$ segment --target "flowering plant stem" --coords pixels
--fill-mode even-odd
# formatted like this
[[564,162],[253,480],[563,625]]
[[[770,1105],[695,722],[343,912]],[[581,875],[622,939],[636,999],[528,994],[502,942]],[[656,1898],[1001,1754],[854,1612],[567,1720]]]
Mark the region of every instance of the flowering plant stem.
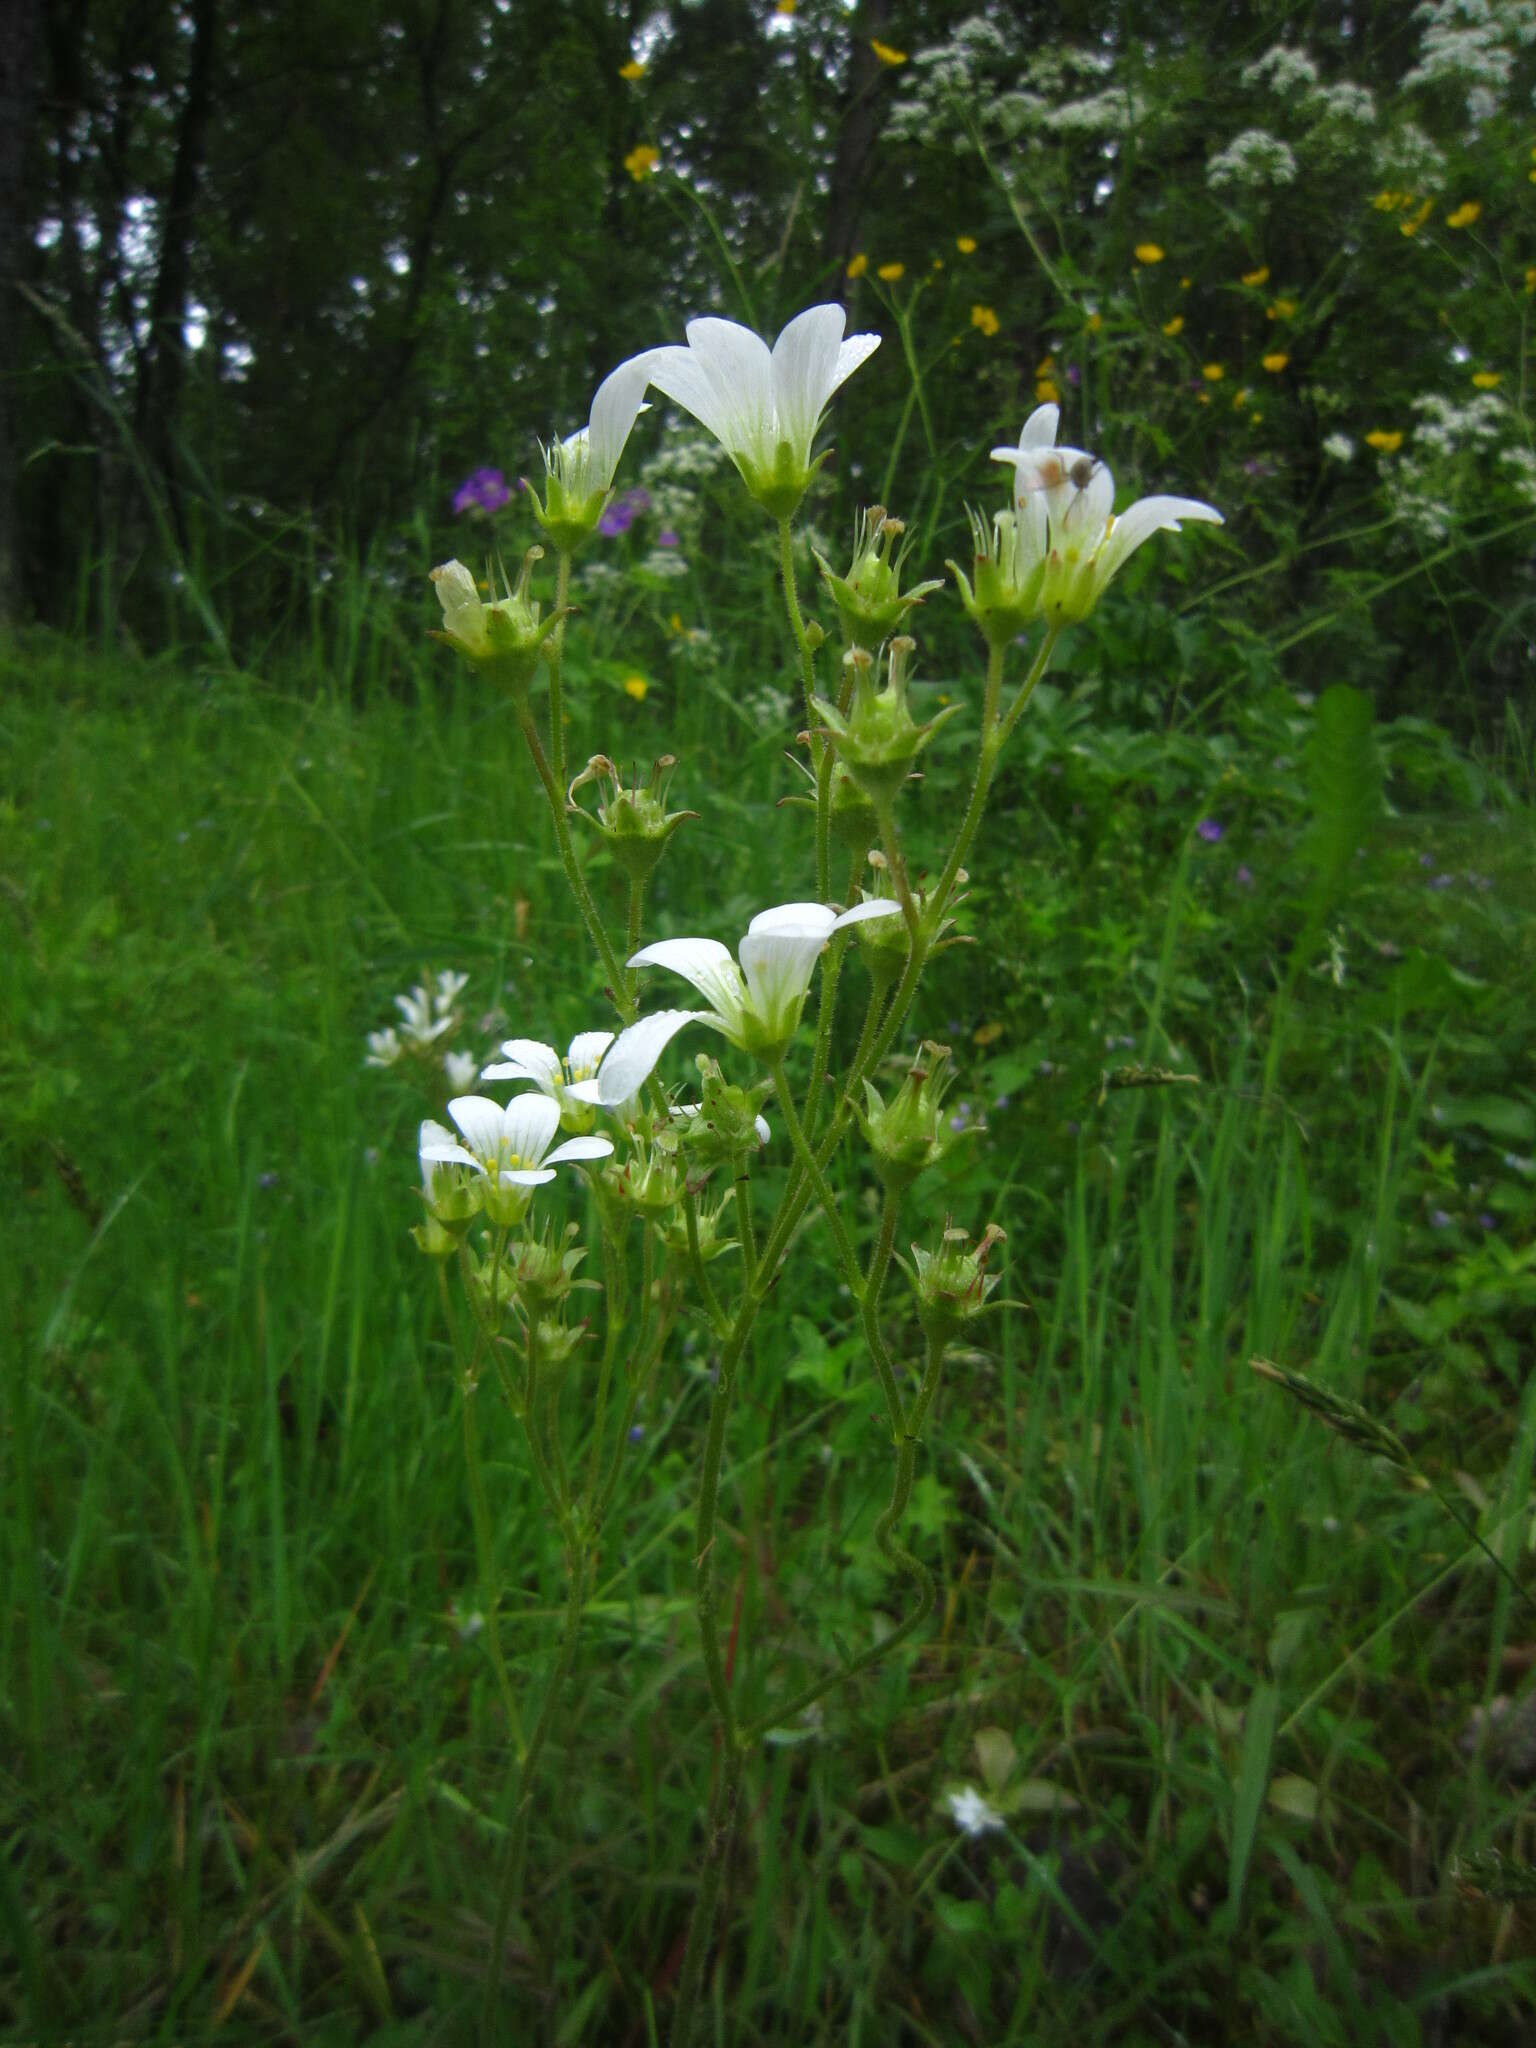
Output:
[[791,521],[787,515],[778,520],[781,579],[789,625],[798,653],[816,792],[816,897],[824,902],[830,893],[830,812],[832,752],[825,738],[820,735],[818,718],[814,708],[815,688],[814,651],[808,638],[798,600]]
[[530,709],[524,704],[519,707],[519,723],[546,798],[567,883],[601,961],[613,1002],[625,1024],[634,1021],[635,1009],[626,980],[577,861],[565,811],[565,792],[547,757]]

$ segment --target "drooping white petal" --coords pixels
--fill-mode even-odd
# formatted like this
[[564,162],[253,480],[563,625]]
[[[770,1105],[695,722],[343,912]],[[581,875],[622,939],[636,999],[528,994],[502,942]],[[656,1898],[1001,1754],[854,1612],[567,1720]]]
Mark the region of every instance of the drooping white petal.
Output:
[[673,1037],[690,1023],[699,1022],[721,1029],[721,1019],[712,1011],[671,1010],[654,1013],[641,1019],[621,1032],[608,1052],[598,1077],[601,1105],[615,1109],[635,1096],[653,1071],[661,1055]]
[[530,1187],[544,1184],[556,1178],[553,1168],[529,1168],[503,1169],[499,1172],[499,1185],[504,1186],[525,1186]]
[[881,336],[865,333],[848,337],[840,344],[830,384],[823,400],[824,405],[841,386],[881,345]]
[[559,1054],[549,1045],[527,1039],[515,1039],[504,1042],[501,1049],[504,1059],[482,1069],[482,1078],[497,1080],[525,1080],[533,1083],[544,1092],[551,1094],[563,1076]]
[[[637,951],[627,962],[627,966],[658,965],[678,974],[692,984],[724,1019],[733,1020],[739,1017],[745,993],[741,975],[727,948],[714,940],[702,938],[679,938],[659,941]],[[605,1087],[604,1102],[612,1099]]]
[[775,931],[820,929],[825,934],[831,932],[837,915],[821,902],[792,902],[772,907],[755,915],[749,923],[748,935]]
[[568,1087],[565,1092],[568,1098],[587,1105],[596,1106],[604,1106],[600,1078],[592,1076]]
[[1068,501],[1061,518],[1064,531],[1096,535],[1101,533],[1113,510],[1114,496],[1113,475],[1106,465],[1099,463],[1086,482]]
[[1183,520],[1224,524],[1223,514],[1207,503],[1175,496],[1155,496],[1137,501],[1112,527],[1095,566],[1095,584],[1102,590],[1140,545],[1155,532],[1178,529]]
[[544,1165],[552,1167],[557,1163],[596,1159],[610,1156],[614,1149],[610,1140],[604,1137],[592,1135],[574,1137],[564,1142],[544,1156]]
[[603,381],[593,399],[588,432],[588,452],[594,488],[606,489],[611,483],[638,413],[643,407],[644,394],[651,377],[645,356],[623,362]]
[[839,305],[815,306],[797,316],[782,330],[772,350],[773,393],[778,436],[789,441],[802,463],[809,461],[811,444],[825,404],[834,386],[846,314]]
[[[448,1111],[472,1152],[482,1161],[496,1158],[504,1132],[504,1113],[501,1105],[488,1098],[470,1095],[453,1098],[448,1105]],[[542,1102],[543,1097],[524,1098]]]
[[541,1163],[559,1125],[560,1111],[557,1102],[542,1093],[515,1096],[503,1111],[503,1137],[507,1156],[522,1165],[536,1166]]

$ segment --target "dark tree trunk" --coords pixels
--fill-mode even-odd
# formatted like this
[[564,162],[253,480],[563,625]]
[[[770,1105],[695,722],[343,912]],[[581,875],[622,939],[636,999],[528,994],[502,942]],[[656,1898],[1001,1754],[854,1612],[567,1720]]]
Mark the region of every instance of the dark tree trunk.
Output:
[[889,41],[889,0],[867,0],[859,15],[851,52],[846,93],[839,113],[836,150],[831,170],[823,240],[823,260],[840,275],[855,252],[869,166],[889,109],[890,93],[882,88],[883,68],[870,49],[870,38]]
[[19,547],[18,487],[21,453],[16,428],[25,306],[19,289],[25,272],[29,226],[24,193],[26,159],[39,92],[41,0],[10,0],[5,23],[0,29],[0,625],[16,620],[21,608],[22,584]]
[[182,330],[189,297],[194,235],[212,104],[218,13],[217,0],[192,0],[193,38],[170,183],[166,198],[159,253],[148,311],[148,341],[141,364],[135,409],[135,428],[151,467],[163,484],[178,538],[184,545],[186,532],[175,453],[175,430],[185,378],[186,354]]

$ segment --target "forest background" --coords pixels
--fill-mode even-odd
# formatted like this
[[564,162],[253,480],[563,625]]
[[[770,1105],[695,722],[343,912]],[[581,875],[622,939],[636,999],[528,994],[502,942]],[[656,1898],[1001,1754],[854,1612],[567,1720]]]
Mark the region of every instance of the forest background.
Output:
[[[415,1126],[448,1092],[435,1061],[362,1065],[397,990],[461,969],[454,1050],[586,1028],[599,990],[507,719],[438,647],[429,568],[535,539],[518,486],[617,362],[715,311],[765,332],[828,298],[884,345],[838,396],[803,535],[841,568],[858,507],[877,499],[905,518],[918,576],[970,551],[966,506],[1002,502],[991,454],[1046,400],[1130,495],[1175,490],[1220,506],[1226,527],[1150,543],[1068,641],[1016,735],[945,970],[912,1025],[959,1048],[954,1141],[919,1221],[1005,1224],[1007,1318],[962,1354],[926,1448],[909,1533],[941,1582],[929,1635],[756,1760],[710,1986],[716,2040],[1523,2042],[1535,1993],[1536,1520],[1536,1107],[1528,992],[1536,982],[1536,467],[1529,380],[1536,279],[1536,6],[1529,0],[674,1],[670,3],[14,0],[0,47],[0,1152],[4,1503],[0,2029],[21,2039],[463,2040],[485,1975],[488,1865],[506,1830],[508,1725],[483,1630],[498,1598],[517,1686],[540,1698],[562,1582],[507,1416],[479,1402],[491,1534],[470,1513],[451,1323],[412,1244]],[[540,1878],[505,1958],[508,2040],[664,2038],[697,1856],[708,1719],[692,1630],[687,1528],[709,1361],[690,1341],[644,1406],[533,1837]],[[662,927],[734,938],[754,911],[808,887],[793,840],[795,677],[779,621],[773,536],[715,446],[659,408],[638,422],[605,530],[581,559],[569,658],[570,758],[682,756],[674,799],[692,807],[652,899]],[[727,1460],[730,1585],[744,1687],[858,1641],[891,1597],[871,1535],[883,1448],[850,1308],[811,1258],[765,1322]],[[924,606],[915,702],[974,704],[980,660],[949,594]],[[911,791],[915,860],[968,786],[964,710]],[[1334,1431],[1246,1370],[1255,1354],[1330,1390]],[[874,1232],[853,1172],[849,1228]]]

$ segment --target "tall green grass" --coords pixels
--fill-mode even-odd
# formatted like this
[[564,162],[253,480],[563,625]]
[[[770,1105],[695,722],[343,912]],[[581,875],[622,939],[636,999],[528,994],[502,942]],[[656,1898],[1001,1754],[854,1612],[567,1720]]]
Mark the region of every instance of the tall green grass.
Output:
[[[492,1513],[482,1557],[466,1488],[454,1324],[412,1243],[415,1123],[435,1105],[361,1063],[363,1035],[427,966],[467,970],[482,1052],[510,1032],[558,1040],[602,1016],[601,995],[509,718],[446,664],[424,664],[377,623],[332,606],[310,674],[285,680],[22,645],[6,655],[3,898],[5,1597],[0,1604],[0,1696],[7,1726],[4,2029],[18,2038],[458,2041],[469,2034],[485,1960],[514,1736],[474,1614],[496,1594],[522,1725],[538,1711],[562,1606],[561,1558],[490,1382],[471,1402]],[[1217,746],[1201,780],[1136,795],[1142,866],[1126,867],[1098,1028],[1135,1021],[1121,1064],[1187,1066],[1200,1085],[1084,1088],[1103,1059],[1062,992],[1071,1092],[1023,1077],[922,1198],[923,1223],[1003,1221],[1014,1311],[951,1363],[912,1517],[942,1591],[928,1635],[810,1723],[775,1732],[753,1767],[714,1987],[714,2038],[747,2043],[1519,2039],[1536,1983],[1517,1910],[1456,1889],[1454,1858],[1490,1846],[1530,1861],[1530,1794],[1471,1710],[1518,1691],[1531,1608],[1432,1497],[1338,1441],[1247,1371],[1254,1352],[1302,1369],[1407,1427],[1513,1577],[1528,1584],[1536,1394],[1518,1359],[1532,1322],[1513,1206],[1499,1211],[1512,1268],[1499,1295],[1469,1238],[1454,1265],[1422,1223],[1453,1059],[1494,1072],[1517,1024],[1299,973],[1279,1070],[1271,1062],[1276,935],[1259,907],[1222,924],[1189,853],[1190,805],[1233,761]],[[536,1813],[527,1912],[506,1966],[507,2041],[642,2042],[663,2032],[697,1862],[710,1721],[692,1633],[691,1491],[709,1384],[707,1346],[684,1335],[666,1361],[627,1466]],[[856,1325],[814,1227],[760,1334],[730,1438],[724,1536],[734,1686],[749,1716],[889,1625],[891,1590],[872,1539],[889,1456]],[[684,751],[677,797],[719,790],[673,845],[655,924],[734,937],[752,909],[808,890],[805,844],[773,806],[794,787],[777,732],[735,716],[762,672],[723,664],[693,697],[629,699],[597,668],[577,692],[569,756]],[[1073,920],[1074,880],[1050,877],[1050,820],[1021,794],[971,864],[997,947],[1029,917],[1042,948]],[[996,1014],[1010,1030],[979,1070],[1039,1031],[1028,985],[979,948],[947,955],[931,1028]],[[1417,844],[1487,836],[1486,814],[1446,800],[1433,822],[1399,816],[1361,928],[1423,928]],[[1007,1829],[967,1841],[940,1804],[946,1785],[982,1781],[976,1735],[1005,1731],[1021,1796]],[[1532,933],[1528,896],[1459,909],[1467,973],[1496,933]],[[1393,1300],[1430,1307],[1464,1283],[1438,1359],[1411,1345]],[[1192,993],[1212,949],[1229,951],[1252,999]],[[1513,889],[1531,819],[1509,799],[1499,884]],[[1293,809],[1265,813],[1277,859],[1306,825],[1298,769]],[[1126,790],[1116,733],[1069,741]],[[917,799],[919,820],[945,803],[943,759]],[[579,1381],[564,1408],[574,1450],[585,1435]],[[1511,1151],[1530,1087],[1510,1072]]]

